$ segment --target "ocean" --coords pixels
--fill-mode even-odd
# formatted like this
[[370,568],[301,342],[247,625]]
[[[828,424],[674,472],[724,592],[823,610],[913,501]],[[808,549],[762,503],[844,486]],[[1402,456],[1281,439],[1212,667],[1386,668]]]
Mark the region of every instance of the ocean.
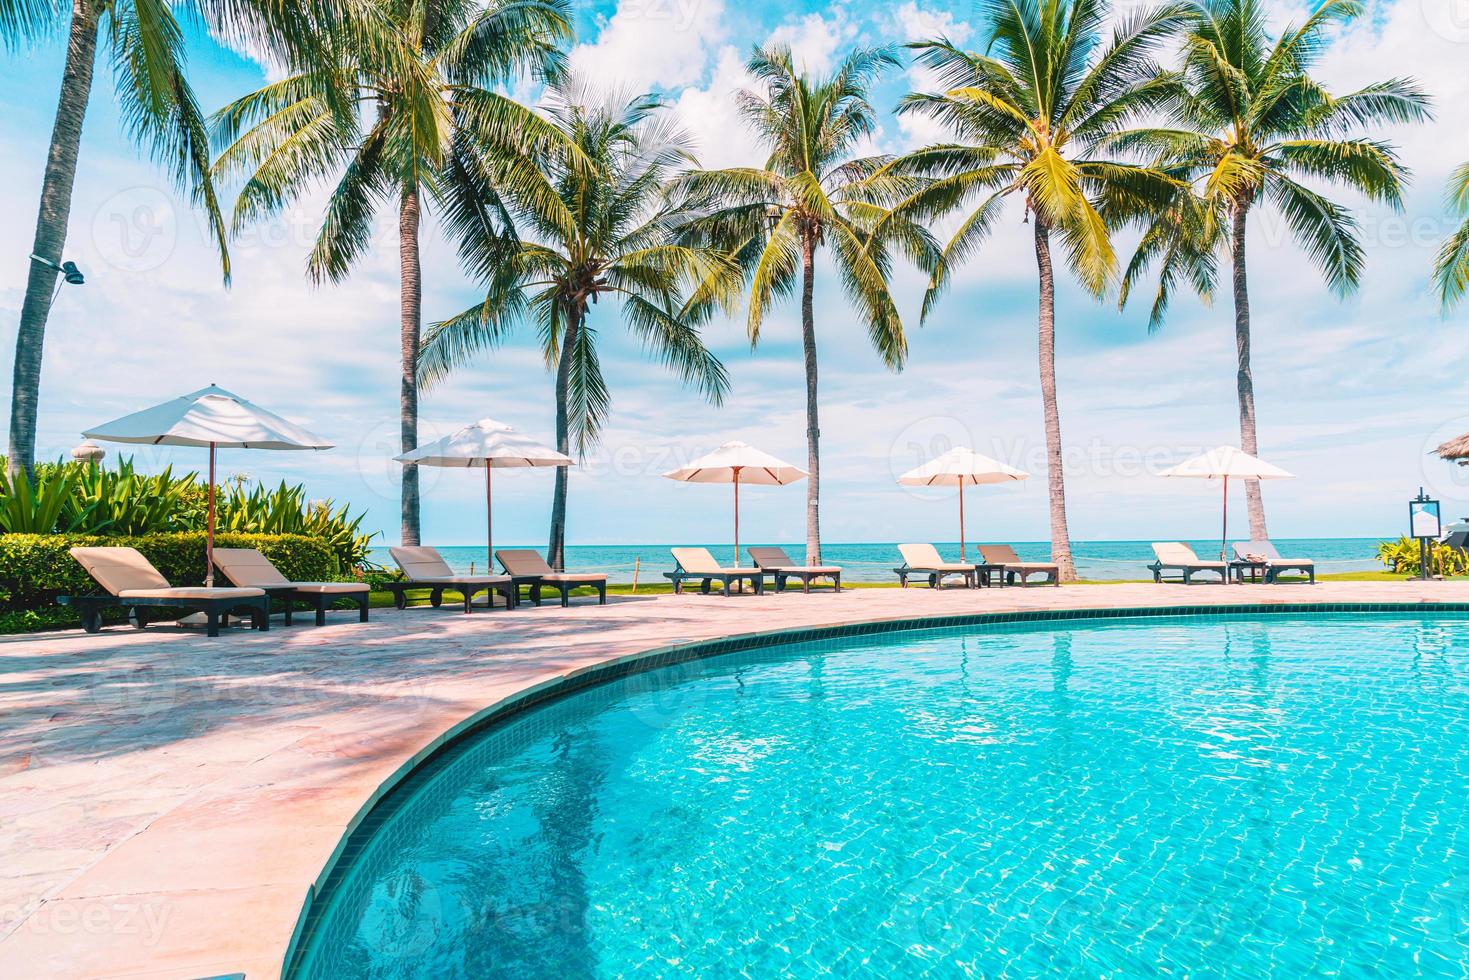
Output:
[[[636,567],[640,582],[664,582],[662,573],[674,568],[668,545],[567,545],[568,570],[605,572],[613,583],[632,583]],[[1145,566],[1153,560],[1149,541],[1074,541],[1073,553],[1080,577],[1095,580],[1137,580],[1151,577]],[[1277,548],[1284,557],[1313,559],[1321,573],[1380,570],[1384,567],[1375,557],[1379,538],[1306,538],[1274,540]],[[892,569],[900,563],[895,543],[824,543],[823,562],[843,566],[845,580],[860,582],[895,581]],[[440,546],[444,559],[459,573],[484,570],[485,548],[481,546]],[[1022,560],[1041,561],[1049,559],[1049,542],[1012,542]],[[1218,555],[1219,540],[1188,542],[1200,559],[1209,560]],[[704,545],[722,562],[732,560],[730,543]],[[935,542],[943,556],[958,561],[958,543]],[[373,548],[373,561],[391,567],[393,563],[386,547]],[[803,558],[804,544],[780,544],[797,562]],[[497,547],[533,547],[544,552],[544,541],[531,544],[497,543]],[[975,560],[979,555],[971,543],[969,554]],[[743,546],[766,544],[748,541]],[[742,564],[750,564],[746,554]]]

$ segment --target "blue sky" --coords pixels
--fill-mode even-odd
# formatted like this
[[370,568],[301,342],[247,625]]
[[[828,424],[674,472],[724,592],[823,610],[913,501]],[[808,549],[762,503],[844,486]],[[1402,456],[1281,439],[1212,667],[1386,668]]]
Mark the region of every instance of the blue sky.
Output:
[[[397,266],[393,216],[384,214],[377,245],[344,287],[311,288],[302,270],[320,215],[320,193],[234,244],[235,284],[226,290],[196,217],[150,163],[122,139],[104,65],[86,123],[67,253],[87,271],[87,285],[63,290],[49,321],[38,454],[57,457],[78,442],[81,429],[214,381],[294,419],[339,444],[330,454],[225,453],[223,471],[305,483],[311,496],[351,500],[390,541],[396,540]],[[1261,455],[1298,475],[1265,488],[1274,536],[1399,534],[1407,498],[1425,483],[1452,515],[1469,514],[1469,479],[1425,454],[1440,440],[1469,430],[1467,313],[1441,318],[1426,273],[1449,223],[1441,201],[1447,175],[1469,156],[1469,0],[1378,0],[1367,18],[1334,41],[1320,74],[1339,91],[1396,74],[1415,74],[1436,99],[1436,124],[1389,134],[1416,175],[1401,215],[1337,194],[1357,209],[1368,245],[1367,277],[1359,294],[1339,302],[1271,220],[1256,221],[1250,244]],[[952,538],[953,493],[896,488],[895,475],[952,444],[967,444],[1032,472],[1032,480],[968,497],[972,538],[1036,540],[1047,536],[1043,443],[1035,354],[1035,271],[1027,231],[1016,208],[923,328],[916,323],[922,278],[905,268],[895,280],[912,350],[905,372],[882,368],[825,269],[816,293],[823,401],[823,537],[833,541]],[[1058,373],[1073,537],[1077,539],[1207,537],[1216,525],[1217,485],[1157,479],[1155,472],[1193,452],[1237,440],[1231,305],[1180,301],[1165,331],[1149,337],[1142,306],[1120,314],[1065,282],[1058,301]],[[733,379],[731,403],[716,410],[645,358],[606,304],[595,310],[614,404],[604,445],[572,478],[570,542],[670,542],[727,538],[727,490],[665,481],[658,474],[735,437],[799,464],[805,457],[798,309],[790,303],[768,319],[761,349],[750,352],[740,321],[714,324],[708,334]],[[664,93],[711,167],[758,161],[760,155],[736,118],[731,95],[746,83],[741,66],[751,44],[782,39],[818,72],[853,43],[897,42],[938,33],[972,40],[967,2],[797,4],[724,0],[620,0],[580,6],[574,63],[588,78]],[[0,349],[10,358],[61,63],[60,40],[0,61],[0,168],[10,220],[0,227]],[[423,399],[424,441],[489,415],[549,441],[554,423],[551,378],[527,339],[486,356]],[[479,541],[481,484],[469,473],[424,471],[424,540],[447,544]],[[545,472],[512,472],[497,481],[497,538],[543,543],[552,481]],[[199,35],[191,47],[194,86],[209,110],[262,83],[262,66]],[[804,535],[804,489],[798,485],[746,493],[743,538],[795,541]],[[424,265],[426,321],[464,309],[475,293],[428,221]],[[886,113],[920,75],[895,73],[876,93],[885,115],[874,147],[897,152],[934,136]],[[138,452],[144,466],[203,464],[191,450]],[[1301,11],[1286,0],[1275,4],[1281,24]]]

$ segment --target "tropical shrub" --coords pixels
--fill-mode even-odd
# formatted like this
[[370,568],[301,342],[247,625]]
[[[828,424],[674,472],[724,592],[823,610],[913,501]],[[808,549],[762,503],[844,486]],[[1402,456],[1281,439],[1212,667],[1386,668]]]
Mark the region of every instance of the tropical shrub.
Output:
[[13,476],[0,470],[0,533],[44,534],[59,529],[71,531],[85,529],[90,518],[90,509],[77,506],[74,497],[76,482],[74,472],[57,466],[48,472],[37,471],[33,481],[23,471]]
[[[0,534],[99,534],[128,536],[205,531],[207,527],[207,487],[193,471],[175,478],[170,467],[151,477],[136,473],[131,458],[122,458],[110,469],[91,462],[59,462],[37,465],[33,480],[5,475],[0,456]],[[361,527],[365,514],[351,515],[349,505],[336,506],[333,501],[307,501],[304,486],[288,486],[284,482],[274,490],[227,483],[216,488],[217,530],[250,534],[299,535],[320,540],[328,546],[342,569],[369,565],[370,542],[377,532],[364,532]]]
[[306,500],[304,486],[289,486],[283,482],[271,492],[258,485],[248,491],[242,486],[233,486],[219,493],[217,500],[217,528],[234,532],[276,535],[299,535],[320,540],[330,547],[344,569],[369,565],[370,542],[377,532],[365,533],[360,529],[365,515],[350,516],[348,504],[335,509],[331,500]]
[[[1405,536],[1395,541],[1387,541],[1380,543],[1378,550],[1379,559],[1394,572],[1416,575],[1421,574],[1421,549],[1417,539]],[[1459,549],[1430,544],[1429,553],[1429,570],[1432,575],[1451,576],[1469,573],[1469,552]]]
[[[75,614],[54,611],[57,595],[93,594],[101,590],[88,574],[69,554],[71,546],[126,546],[135,547],[175,586],[200,585],[204,576],[206,537],[203,531],[135,536],[111,536],[68,534],[0,534],[0,613],[13,629],[0,622],[0,632],[16,632],[30,622],[30,628],[77,625]],[[216,535],[216,547],[255,548],[273,562],[287,578],[299,581],[328,581],[345,577],[332,549],[322,541],[297,535],[261,535],[228,533]],[[30,611],[34,616],[9,616]]]

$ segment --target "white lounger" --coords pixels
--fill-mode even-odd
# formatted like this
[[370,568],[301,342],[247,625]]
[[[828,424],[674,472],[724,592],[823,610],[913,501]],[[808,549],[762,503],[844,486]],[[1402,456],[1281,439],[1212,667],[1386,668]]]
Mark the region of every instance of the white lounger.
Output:
[[1236,559],[1241,562],[1264,565],[1264,579],[1267,584],[1273,584],[1278,581],[1280,573],[1284,571],[1296,571],[1308,576],[1310,584],[1315,584],[1314,562],[1309,559],[1286,559],[1281,557],[1272,543],[1267,540],[1253,540],[1247,543],[1234,543],[1233,549]]
[[907,588],[909,575],[916,573],[926,575],[931,588],[942,588],[943,578],[956,574],[962,577],[966,587],[972,588],[976,583],[976,564],[945,562],[932,544],[914,544],[900,544],[898,548],[903,559],[903,565],[893,570],[899,577],[901,586]]
[[671,548],[677,566],[674,572],[665,572],[664,575],[672,581],[675,595],[681,593],[684,580],[700,580],[700,591],[706,595],[710,590],[711,582],[721,582],[723,595],[730,595],[730,582],[753,581],[757,594],[763,594],[764,573],[757,567],[722,567],[706,548]]
[[1155,583],[1163,583],[1165,573],[1170,571],[1178,573],[1179,577],[1176,581],[1181,581],[1184,585],[1192,584],[1192,577],[1199,572],[1209,572],[1219,576],[1220,584],[1228,584],[1228,565],[1221,561],[1201,561],[1186,544],[1175,542],[1151,544],[1157,560],[1147,568],[1153,573]]

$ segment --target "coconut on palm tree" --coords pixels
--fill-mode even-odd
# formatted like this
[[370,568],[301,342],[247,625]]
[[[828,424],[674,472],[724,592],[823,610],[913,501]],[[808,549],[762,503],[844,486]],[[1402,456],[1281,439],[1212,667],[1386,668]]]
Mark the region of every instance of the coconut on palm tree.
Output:
[[[538,114],[494,88],[525,73],[548,79],[559,74],[571,30],[566,0],[372,0],[356,6],[345,27],[321,40],[322,52],[295,73],[231,103],[215,116],[216,138],[223,144],[215,174],[245,177],[234,211],[235,228],[276,213],[307,190],[337,175],[308,265],[311,280],[341,282],[370,247],[377,210],[386,204],[396,210],[400,274],[400,436],[403,453],[417,447],[418,393],[416,362],[420,343],[422,290],[418,240],[425,208],[434,204],[466,260],[477,263],[515,239],[500,192],[534,168],[530,157],[560,137]],[[401,541],[419,543],[418,468],[404,466],[401,489]]]
[[1156,207],[1176,196],[1177,182],[1158,170],[1128,164],[1101,151],[1104,140],[1160,105],[1167,94],[1151,56],[1175,30],[1182,14],[1174,5],[1145,10],[1124,20],[1109,39],[1102,38],[1108,10],[1105,0],[980,0],[985,43],[981,53],[962,50],[944,39],[916,43],[917,61],[935,77],[944,90],[909,94],[900,105],[900,113],[924,116],[945,126],[953,141],[912,152],[895,166],[934,180],[897,208],[900,213],[932,219],[958,213],[958,228],[945,245],[923,302],[925,318],[960,267],[992,233],[1009,198],[1021,202],[1031,231],[1039,281],[1038,353],[1046,441],[1052,556],[1064,581],[1075,579],[1066,510],[1061,433],[1055,374],[1056,346],[1054,240],[1063,244],[1065,262],[1087,291],[1100,297],[1114,280],[1118,264],[1111,239],[1110,222],[1149,204]]
[[[66,238],[83,123],[90,98],[99,37],[108,53],[116,84],[116,96],[130,137],[143,146],[189,192],[204,213],[217,246],[226,284],[229,278],[229,256],[210,171],[208,135],[204,117],[185,75],[184,31],[171,4],[116,0],[73,0],[70,4],[0,0],[0,37],[12,50],[46,38],[66,27],[67,45],[59,99],[43,176],[41,198],[16,340],[10,420],[8,465],[11,473],[31,472],[34,460],[40,375],[44,336]],[[283,49],[298,51],[308,47],[322,21],[322,9],[311,3],[287,4],[202,0],[192,6],[216,29],[231,37],[270,41]]]
[[[487,286],[482,303],[431,327],[422,347],[418,371],[425,384],[433,383],[523,325],[535,328],[548,368],[554,368],[557,450],[584,455],[596,445],[610,410],[610,392],[601,366],[593,307],[603,298],[648,351],[717,405],[729,387],[722,364],[705,346],[698,329],[712,311],[735,303],[741,279],[739,266],[720,248],[676,243],[673,233],[693,217],[688,199],[666,193],[668,179],[693,163],[688,136],[670,122],[655,97],[594,99],[585,92],[562,86],[551,91],[545,111],[564,139],[539,156],[537,175],[516,181],[504,200],[522,234],[507,253],[499,242],[486,241],[484,253],[467,257]],[[556,473],[548,552],[552,567],[563,567],[568,487],[565,467]]]
[[[1155,165],[1187,181],[1194,193],[1157,212],[1123,278],[1122,303],[1141,276],[1156,263],[1162,271],[1154,301],[1152,327],[1161,325],[1171,292],[1182,282],[1207,295],[1215,278],[1215,255],[1227,251],[1231,267],[1235,318],[1236,374],[1241,446],[1248,454],[1257,454],[1257,423],[1251,357],[1251,315],[1246,254],[1249,220],[1259,209],[1274,208],[1333,290],[1342,295],[1358,286],[1365,260],[1356,221],[1348,210],[1311,186],[1330,183],[1355,190],[1371,200],[1398,208],[1407,174],[1390,145],[1358,134],[1370,125],[1418,122],[1428,118],[1428,99],[1412,81],[1401,78],[1375,83],[1347,95],[1333,96],[1310,74],[1327,43],[1329,30],[1362,14],[1359,0],[1326,0],[1298,26],[1289,27],[1272,43],[1262,0],[1188,0],[1189,17],[1184,39],[1183,63],[1170,104],[1171,126],[1143,128],[1117,136],[1114,149],[1143,152],[1157,159]],[[1245,481],[1251,539],[1268,538],[1259,481]]]
[[891,170],[889,156],[856,156],[862,141],[874,132],[877,117],[867,94],[880,73],[898,63],[888,49],[859,49],[849,54],[826,79],[814,79],[796,67],[789,47],[757,48],[747,67],[763,88],[738,94],[740,113],[770,154],[763,167],[689,173],[675,184],[674,192],[691,196],[707,214],[683,228],[684,239],[723,246],[737,256],[750,275],[747,326],[751,346],[758,345],[765,316],[776,302],[800,290],[808,451],[806,563],[820,565],[818,363],[813,299],[818,251],[825,245],[849,302],[859,310],[874,348],[890,369],[901,369],[908,350],[902,322],[890,292],[891,249],[895,246],[928,270],[937,255],[937,245],[922,225],[891,213],[889,206],[913,192],[922,181]]

